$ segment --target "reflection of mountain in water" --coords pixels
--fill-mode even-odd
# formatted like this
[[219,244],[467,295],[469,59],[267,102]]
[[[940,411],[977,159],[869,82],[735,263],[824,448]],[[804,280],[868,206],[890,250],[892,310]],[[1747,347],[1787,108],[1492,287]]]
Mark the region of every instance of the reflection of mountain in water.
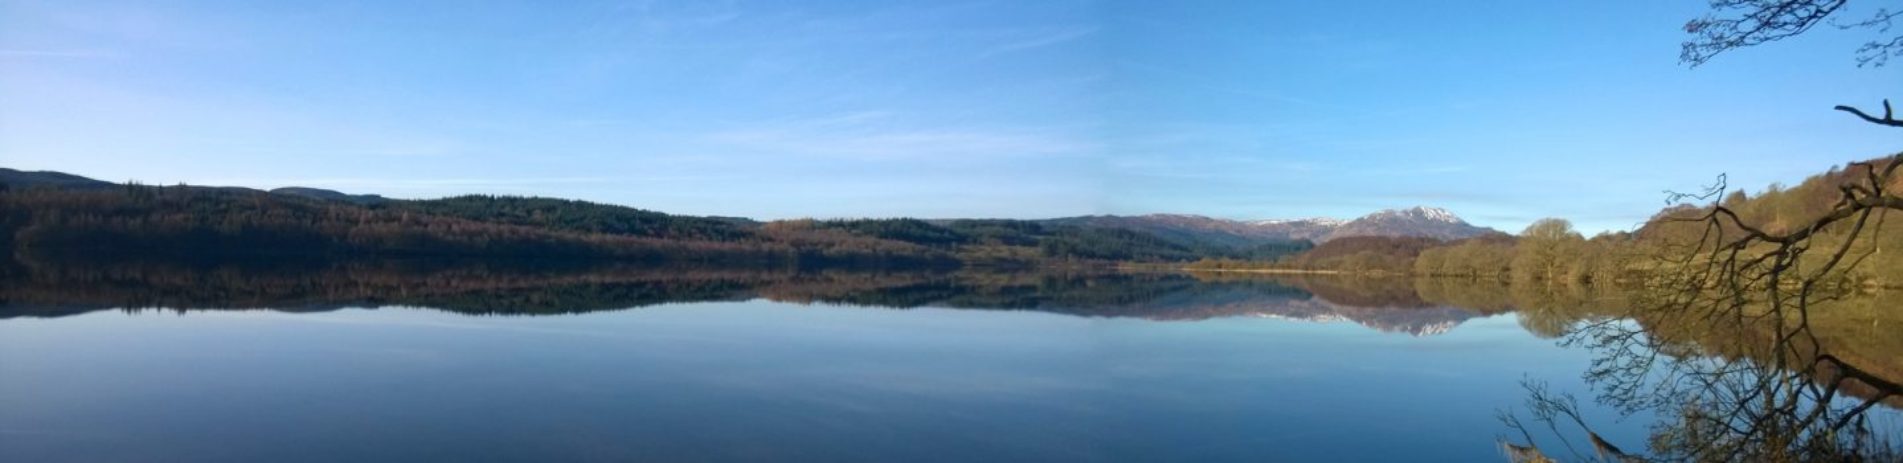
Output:
[[[1352,322],[1384,332],[1413,334],[1417,336],[1441,334],[1480,314],[1466,309],[1426,304],[1388,304],[1361,306],[1339,302],[1309,290],[1314,284],[1301,280],[1280,280],[1253,284],[1231,281],[1199,282],[1194,288],[1145,302],[1144,313],[1131,316],[1154,320],[1174,321],[1234,317],[1255,317],[1314,322]],[[1280,293],[1259,287],[1268,285],[1285,285],[1294,292]]]
[[[1311,278],[1273,279],[1277,283],[1299,288],[1311,296],[1269,304],[1245,300],[1231,316],[1252,316],[1318,322],[1349,321],[1384,332],[1411,334],[1417,336],[1435,335],[1447,332],[1469,319],[1487,314],[1482,311],[1422,300],[1409,280],[1400,279]],[[1234,284],[1258,279],[1224,279],[1219,275],[1198,275],[1210,285]]]
[[1388,310],[1348,307],[1344,307],[1344,316],[1362,325],[1386,332],[1401,332],[1418,336],[1435,335],[1445,333],[1467,320],[1480,314],[1465,309],[1444,307],[1415,308],[1400,310]]
[[658,304],[757,299],[892,308],[935,307],[975,310],[1024,310],[1092,317],[1135,318],[1162,321],[1187,321],[1229,317],[1263,317],[1320,322],[1351,321],[1386,332],[1428,335],[1443,333],[1479,313],[1420,301],[1409,287],[1329,280],[1210,280],[1174,273],[1107,273],[877,272],[614,267],[565,265],[384,261],[380,262],[233,264],[198,266],[153,263],[79,266],[13,265],[0,270],[0,317],[53,317],[113,309],[328,311],[346,307],[416,306],[467,314],[529,315],[621,310]]
[[[1254,317],[1321,322],[1350,321],[1379,331],[1424,336],[1446,333],[1472,317],[1515,311],[1522,326],[1536,335],[1552,337],[1589,320],[1633,320],[1650,338],[1675,340],[1678,352],[1753,359],[1752,355],[1725,347],[1764,336],[1759,332],[1713,330],[1710,323],[1675,323],[1654,313],[1631,311],[1630,298],[1610,289],[1587,293],[1534,285],[1509,286],[1459,279],[1290,278],[1232,277],[1223,274],[1131,273],[872,272],[674,267],[658,268],[583,266],[550,262],[528,263],[414,261],[221,263],[210,265],[149,262],[81,265],[21,264],[0,261],[0,318],[55,317],[109,310],[258,310],[316,312],[351,307],[412,306],[472,315],[556,315],[632,309],[659,304],[763,299],[789,303],[813,303],[898,309],[933,307],[967,310],[1022,310],[1086,317],[1187,321],[1232,317]],[[1903,337],[1894,336],[1898,318],[1887,297],[1865,297],[1836,302],[1812,315],[1820,349],[1884,378],[1903,377]],[[1878,396],[1853,385],[1845,391],[1856,398]],[[1894,396],[1883,403],[1898,407]]]

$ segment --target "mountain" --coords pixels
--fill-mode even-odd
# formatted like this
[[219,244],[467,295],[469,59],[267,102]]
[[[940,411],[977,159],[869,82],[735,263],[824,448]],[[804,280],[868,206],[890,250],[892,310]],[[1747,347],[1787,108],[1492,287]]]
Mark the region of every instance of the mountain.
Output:
[[48,171],[23,171],[7,168],[0,168],[0,185],[4,185],[10,188],[21,189],[39,187],[45,187],[69,189],[91,189],[112,187],[114,183],[102,181],[65,173]]
[[1273,243],[1282,243],[1307,239],[1307,236],[1296,236],[1283,227],[1258,225],[1251,223],[1196,215],[1174,214],[1152,214],[1139,216],[1125,216],[1103,215],[1060,218],[1039,221],[1047,225],[1093,228],[1115,228],[1147,233],[1184,245],[1206,244],[1234,248],[1244,248]]
[[303,187],[282,187],[268,191],[273,194],[303,197],[320,200],[348,202],[363,205],[380,204],[389,200],[379,195],[369,194],[353,195],[331,190]]
[[[15,189],[46,188],[69,190],[98,190],[121,186],[121,184],[55,171],[24,171],[7,168],[0,168],[0,185]],[[299,192],[286,192],[285,194],[323,199],[345,200],[351,198],[379,197],[372,195],[359,195],[353,196],[333,191],[308,188],[290,187],[272,191],[275,193],[286,190],[299,190]],[[212,191],[234,193],[252,193],[262,191],[250,188],[223,186],[179,185],[181,187],[197,191]],[[318,197],[323,194],[334,195],[334,198]]]
[[[1420,207],[1380,212],[1349,221],[1326,218],[1244,221],[1180,214],[1156,214],[1140,216],[1089,216],[1030,221],[990,220],[869,220],[785,221],[769,224],[742,219],[674,215],[622,206],[563,199],[473,195],[425,200],[404,200],[306,187],[287,187],[266,191],[240,187],[178,186],[163,189],[207,194],[198,206],[245,197],[266,196],[306,204],[315,201],[362,207],[369,213],[421,214],[436,219],[466,220],[493,226],[529,227],[539,232],[598,234],[608,237],[638,237],[682,241],[726,243],[774,242],[787,245],[870,246],[876,242],[919,252],[961,249],[989,256],[1008,256],[985,250],[987,246],[1014,247],[1048,257],[1112,260],[1177,261],[1211,258],[1270,260],[1309,249],[1315,243],[1351,236],[1386,236],[1452,239],[1477,235],[1490,230],[1468,224],[1446,210]],[[0,168],[0,184],[8,188],[107,191],[125,190],[128,195],[142,189],[58,172],[28,172]],[[329,214],[323,209],[309,209],[299,214]],[[284,204],[268,206],[296,209],[306,207]],[[500,227],[483,233],[506,233]],[[112,226],[134,227],[135,221]],[[128,229],[119,232],[153,232]],[[549,236],[536,239],[567,239]]]
[[1489,228],[1474,226],[1445,209],[1425,207],[1385,210],[1347,221],[1330,218],[1283,219],[1242,221],[1183,214],[1155,214],[1135,216],[1098,215],[1043,220],[1046,224],[1109,228],[1118,228],[1144,232],[1187,245],[1204,244],[1240,248],[1306,240],[1319,243],[1345,237],[1362,236],[1421,237],[1449,240],[1465,238],[1497,232]]
[[0,251],[27,252],[40,257],[109,258],[168,258],[182,256],[238,258],[444,257],[582,259],[639,262],[823,267],[938,268],[972,265],[1019,267],[1057,263],[1065,265],[1101,265],[1123,262],[1183,262],[1285,255],[1302,249],[1267,247],[1239,249],[1181,245],[1143,232],[1113,228],[1048,226],[1023,220],[965,220],[935,223],[915,219],[785,220],[768,222],[677,215],[610,204],[551,198],[481,195],[413,200],[295,187],[267,191],[243,187],[157,186],[103,182],[66,174],[9,170],[0,182]]
[[1306,240],[1314,242],[1324,241],[1332,231],[1344,224],[1343,220],[1321,217],[1316,218],[1256,220],[1247,223],[1258,229],[1284,236],[1292,240]]
[[1426,237],[1447,240],[1467,238],[1495,231],[1489,228],[1474,226],[1445,209],[1425,207],[1415,207],[1407,209],[1379,211],[1348,222],[1337,227],[1326,236],[1325,240],[1356,236]]

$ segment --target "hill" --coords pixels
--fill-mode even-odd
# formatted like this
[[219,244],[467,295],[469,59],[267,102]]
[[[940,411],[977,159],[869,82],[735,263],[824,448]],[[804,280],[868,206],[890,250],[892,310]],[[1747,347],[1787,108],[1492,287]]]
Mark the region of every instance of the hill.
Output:
[[1498,232],[1489,228],[1474,226],[1445,209],[1425,207],[1383,210],[1350,220],[1325,218],[1281,219],[1244,221],[1180,214],[1155,214],[1136,216],[1099,215],[1050,219],[1042,223],[1099,228],[1114,228],[1146,232],[1180,244],[1244,248],[1271,244],[1304,241],[1323,243],[1341,238],[1367,236],[1431,238],[1441,240],[1457,240]]
[[332,201],[339,201],[360,204],[379,204],[388,200],[384,197],[372,194],[358,195],[353,195],[331,190],[303,187],[284,187],[268,191],[273,194],[304,197],[314,199]]
[[1307,236],[1296,236],[1279,227],[1255,225],[1251,223],[1196,215],[1174,214],[1151,214],[1138,216],[1099,215],[1049,219],[1038,222],[1050,225],[1121,229],[1145,232],[1184,245],[1210,245],[1234,248],[1243,248],[1272,243],[1288,242],[1304,240]]
[[476,195],[423,200],[396,199],[293,186],[267,191],[237,187],[120,185],[63,173],[7,171],[0,185],[0,246],[24,256],[75,255],[110,258],[145,256],[204,259],[252,257],[433,256],[588,259],[780,265],[952,266],[967,264],[1021,266],[1055,263],[1097,265],[1119,262],[1183,262],[1206,258],[1276,257],[1307,248],[1303,246],[1273,246],[1243,249],[1179,243],[1143,231],[1010,220],[923,221],[914,219],[788,220],[762,223],[746,219],[677,215],[623,206],[552,198]]
[[1379,211],[1342,224],[1331,231],[1323,241],[1361,236],[1410,237],[1431,238],[1441,240],[1456,240],[1474,237],[1498,231],[1488,228],[1471,225],[1453,213],[1444,209],[1425,207],[1416,207],[1407,209],[1395,209]]
[[8,188],[19,189],[41,187],[79,189],[109,188],[116,184],[65,173],[48,171],[23,171],[7,168],[0,168],[0,185]]
[[[946,220],[884,219],[756,221],[739,218],[678,215],[624,206],[554,198],[477,195],[411,200],[304,187],[285,187],[267,191],[240,187],[122,185],[64,173],[0,169],[0,185],[13,192],[1,237],[6,245],[132,253],[170,247],[221,255],[241,248],[253,253],[346,254],[554,255],[628,258],[631,252],[645,259],[677,258],[707,250],[716,259],[787,262],[957,262],[1023,266],[1035,262],[1179,262],[1213,259],[1271,261],[1305,251],[1320,243],[1359,237],[1419,238],[1425,240],[1453,240],[1497,232],[1470,225],[1447,210],[1423,207],[1382,211],[1348,221],[1325,218],[1243,221],[1179,214],[1074,217],[1042,220]],[[1352,242],[1331,248],[1363,248],[1366,243]]]

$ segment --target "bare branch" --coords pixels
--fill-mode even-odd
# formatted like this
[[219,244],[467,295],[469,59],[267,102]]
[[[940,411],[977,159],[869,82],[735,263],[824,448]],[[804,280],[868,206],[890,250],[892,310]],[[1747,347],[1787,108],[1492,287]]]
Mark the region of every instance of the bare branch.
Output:
[[[1694,67],[1704,64],[1719,54],[1735,49],[1754,46],[1803,34],[1820,23],[1827,22],[1839,30],[1871,29],[1880,34],[1888,34],[1896,18],[1903,17],[1903,10],[1878,9],[1874,14],[1862,20],[1847,22],[1837,20],[1831,16],[1840,13],[1848,0],[1710,0],[1711,14],[1686,22],[1684,29],[1692,38],[1682,43],[1680,62]],[[1891,57],[1903,57],[1903,34],[1871,40],[1855,50],[1858,67],[1883,67]]]
[[1848,0],[1711,0],[1711,8],[1718,13],[1736,13],[1736,16],[1708,15],[1685,24],[1685,31],[1696,36],[1682,44],[1680,61],[1694,67],[1705,63],[1720,53],[1733,49],[1753,46],[1802,34],[1841,8]]
[[1883,117],[1879,118],[1875,116],[1868,114],[1857,108],[1845,105],[1838,105],[1832,109],[1848,112],[1868,122],[1881,125],[1896,127],[1903,127],[1903,120],[1895,119],[1889,100],[1885,99],[1883,103],[1884,108]]

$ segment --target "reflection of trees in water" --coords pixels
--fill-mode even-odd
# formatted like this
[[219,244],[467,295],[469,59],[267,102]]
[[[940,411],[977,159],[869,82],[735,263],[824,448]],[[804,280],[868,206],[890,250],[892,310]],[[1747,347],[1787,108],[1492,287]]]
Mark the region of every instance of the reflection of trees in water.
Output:
[[774,275],[770,272],[683,267],[661,272],[634,267],[617,267],[549,261],[486,262],[399,260],[352,262],[226,262],[203,264],[168,262],[120,262],[109,265],[62,266],[37,263],[8,275],[8,283],[0,292],[0,316],[54,316],[116,308],[192,310],[259,309],[286,311],[320,311],[348,307],[399,305],[439,308],[469,314],[502,314],[573,313],[615,309],[659,303],[731,299],[745,294],[745,283]]
[[[1493,280],[1308,277],[1239,277],[1233,274],[877,271],[610,266],[536,261],[448,261],[280,262],[156,263],[62,266],[41,262],[0,267],[0,317],[61,315],[116,308],[327,310],[344,307],[397,305],[426,307],[468,314],[558,314],[627,309],[662,303],[756,299],[891,308],[936,307],[982,310],[1030,310],[1083,316],[1186,320],[1241,316],[1267,316],[1313,320],[1350,320],[1387,331],[1431,334],[1475,315],[1515,311],[1527,330],[1599,353],[1589,377],[1604,405],[1628,412],[1648,412],[1664,418],[1648,445],[1599,441],[1600,446],[1632,452],[1649,446],[1655,456],[1696,460],[1720,449],[1750,460],[1763,455],[1747,449],[1799,447],[1813,456],[1868,451],[1878,440],[1862,417],[1879,402],[1903,406],[1881,379],[1903,377],[1903,338],[1895,335],[1899,320],[1882,297],[1842,298],[1842,292],[1806,301],[1800,325],[1772,323],[1801,313],[1740,306],[1738,311],[1633,309],[1698,299],[1652,297],[1653,291],[1587,287],[1503,284]],[[1536,388],[1527,424],[1554,423],[1552,433],[1590,425],[1570,398]],[[1589,453],[1596,435],[1588,432],[1576,446]]]
[[[1624,450],[1600,437],[1572,395],[1551,391],[1539,382],[1528,382],[1527,414],[1578,459],[1585,459],[1576,449],[1590,448],[1602,459],[1674,461],[1891,461],[1899,457],[1895,430],[1870,421],[1869,410],[1886,402],[1890,408],[1903,407],[1895,382],[1899,358],[1893,333],[1888,340],[1850,337],[1828,338],[1811,334],[1837,321],[1796,330],[1775,320],[1785,316],[1768,312],[1716,319],[1691,312],[1647,311],[1628,317],[1595,316],[1567,331],[1563,342],[1591,350],[1596,355],[1584,378],[1594,391],[1597,403],[1626,415],[1655,417],[1644,453],[1627,443]],[[1502,415],[1523,440],[1508,447],[1521,456],[1538,455],[1532,430],[1514,414]],[[1584,437],[1584,443],[1573,444],[1567,436]]]
[[[1896,423],[1872,424],[1869,412],[1881,404],[1903,402],[1896,323],[1878,329],[1896,310],[1886,297],[1857,298],[1853,275],[1859,263],[1878,250],[1860,239],[1881,225],[1886,209],[1903,209],[1903,199],[1886,191],[1903,159],[1903,154],[1881,162],[1852,164],[1834,207],[1809,222],[1771,232],[1746,222],[1721,204],[1675,211],[1654,225],[1681,239],[1668,243],[1645,284],[1624,298],[1631,309],[1570,317],[1534,307],[1525,307],[1529,330],[1564,334],[1565,342],[1587,348],[1597,355],[1584,376],[1600,403],[1627,414],[1646,412],[1658,417],[1646,443],[1651,459],[1675,461],[1903,461]],[[1561,427],[1578,427],[1600,458],[1642,459],[1600,438],[1570,395],[1552,392],[1536,383],[1529,386],[1528,414],[1583,460]],[[1535,461],[1544,457],[1527,425],[1512,413],[1502,417],[1525,441],[1508,445],[1510,457]],[[1722,197],[1722,183],[1698,198]]]
[[[1420,327],[1456,323],[1477,316],[1518,310],[1521,323],[1537,335],[1552,336],[1583,320],[1629,317],[1626,292],[1606,288],[1506,284],[1489,279],[1433,278],[1415,279],[1172,273],[831,270],[673,266],[651,267],[553,261],[502,261],[383,260],[330,262],[121,262],[110,264],[0,266],[0,316],[53,316],[116,308],[192,310],[249,309],[316,311],[346,307],[411,306],[469,314],[565,314],[638,308],[654,304],[752,299],[890,308],[936,307],[981,310],[1032,310],[1083,316],[1132,317],[1159,320],[1189,320],[1241,316],[1263,316],[1315,320],[1349,319],[1387,331],[1419,332]],[[1832,333],[1857,334],[1829,339],[1831,345],[1870,345],[1886,322],[1868,299],[1855,300],[1858,310],[1834,311],[1822,321]],[[1903,352],[1903,339],[1863,352]],[[1670,323],[1653,323],[1647,329],[1672,329]]]
[[[904,308],[928,306],[1071,311],[1086,314],[1097,308],[1140,305],[1163,295],[1195,290],[1195,280],[1180,275],[1152,274],[951,272],[947,271],[875,271],[669,266],[661,267],[543,261],[397,261],[381,260],[318,263],[226,262],[204,265],[173,262],[121,262],[110,265],[61,266],[42,263],[11,267],[0,290],[0,316],[56,316],[111,308],[193,310],[261,309],[293,311],[327,310],[344,307],[413,306],[470,314],[560,314],[627,309],[655,304],[764,298],[778,301]],[[1295,289],[1270,285],[1264,293],[1307,294]]]
[[[1857,267],[1880,250],[1883,220],[1890,210],[1903,210],[1903,198],[1892,190],[1903,187],[1903,153],[1832,172],[1821,180],[1836,197],[1791,209],[1818,212],[1751,221],[1730,207],[1745,204],[1742,193],[1728,200],[1723,180],[1702,193],[1671,195],[1672,200],[1710,201],[1709,205],[1671,208],[1642,230],[1660,245],[1626,311],[1577,318],[1577,326],[1558,316],[1528,326],[1541,331],[1561,329],[1567,341],[1597,354],[1585,376],[1599,403],[1629,414],[1648,411],[1657,418],[1648,438],[1649,457],[1619,447],[1597,435],[1572,396],[1529,383],[1528,414],[1578,459],[1586,459],[1560,429],[1577,427],[1599,459],[1691,461],[1903,461],[1903,431],[1871,424],[1870,410],[1903,394],[1898,382],[1897,329],[1875,330],[1876,322],[1897,313],[1883,298],[1868,298],[1886,307],[1860,311],[1850,297],[1857,289]],[[1681,61],[1697,66],[1724,52],[1798,36],[1833,17],[1846,3],[1842,0],[1712,1],[1710,13],[1689,22]],[[1550,461],[1527,424],[1511,412],[1501,418],[1524,441],[1504,444],[1510,460]],[[1901,39],[1872,41],[1861,49],[1863,64],[1878,63],[1903,45]],[[1835,107],[1879,126],[1902,127],[1885,100],[1881,119],[1849,106]],[[1897,15],[1879,9],[1873,19],[1835,23],[1840,28],[1886,28]],[[1860,317],[1873,321],[1870,331],[1853,326]]]
[[[483,315],[562,314],[627,309],[663,303],[757,299],[888,308],[935,307],[980,310],[1029,310],[1082,316],[1182,320],[1243,316],[1353,321],[1385,331],[1432,334],[1476,315],[1514,311],[1528,330],[1600,353],[1590,377],[1605,405],[1627,411],[1673,411],[1650,445],[1670,450],[1708,444],[1727,429],[1756,426],[1790,430],[1799,423],[1777,420],[1819,410],[1804,403],[1843,403],[1834,411],[1817,412],[1817,420],[1834,422],[1863,413],[1850,408],[1882,399],[1895,408],[1903,401],[1862,380],[1836,381],[1839,377],[1895,378],[1903,375],[1903,338],[1895,335],[1899,320],[1880,297],[1846,298],[1817,303],[1799,337],[1747,319],[1769,320],[1763,312],[1717,324],[1706,312],[1635,310],[1661,301],[1646,299],[1650,292],[1574,286],[1508,285],[1493,280],[1308,277],[1240,277],[1234,274],[877,271],[610,266],[553,262],[443,261],[280,262],[196,264],[154,262],[64,266],[41,263],[0,267],[0,317],[61,315],[117,308],[163,308],[179,310],[255,309],[317,311],[346,307],[404,305]],[[1584,426],[1576,405],[1564,396],[1539,390],[1529,424],[1549,420],[1568,426]],[[1743,411],[1715,409],[1713,404],[1758,397]],[[1802,350],[1764,349],[1781,341],[1801,340]],[[1855,436],[1862,423],[1852,418],[1837,437]],[[1588,450],[1594,434],[1586,434],[1577,447]],[[1806,370],[1803,360],[1830,359]],[[1755,417],[1744,424],[1717,417]],[[1621,448],[1637,450],[1638,444],[1619,443]]]
[[615,266],[556,262],[473,261],[222,262],[202,265],[174,262],[127,262],[62,266],[42,261],[10,268],[0,292],[0,316],[55,316],[116,308],[190,310],[263,309],[293,311],[321,311],[346,307],[415,306],[468,314],[562,314],[626,309],[671,302],[731,301],[761,298],[777,301],[891,308],[936,307],[981,310],[1027,310],[1085,316],[1180,320],[1257,316],[1314,320],[1351,320],[1386,331],[1433,335],[1478,314],[1464,308],[1431,305],[1417,296],[1408,280],[1298,279],[1206,279],[1177,273],[925,271],[877,271]]

